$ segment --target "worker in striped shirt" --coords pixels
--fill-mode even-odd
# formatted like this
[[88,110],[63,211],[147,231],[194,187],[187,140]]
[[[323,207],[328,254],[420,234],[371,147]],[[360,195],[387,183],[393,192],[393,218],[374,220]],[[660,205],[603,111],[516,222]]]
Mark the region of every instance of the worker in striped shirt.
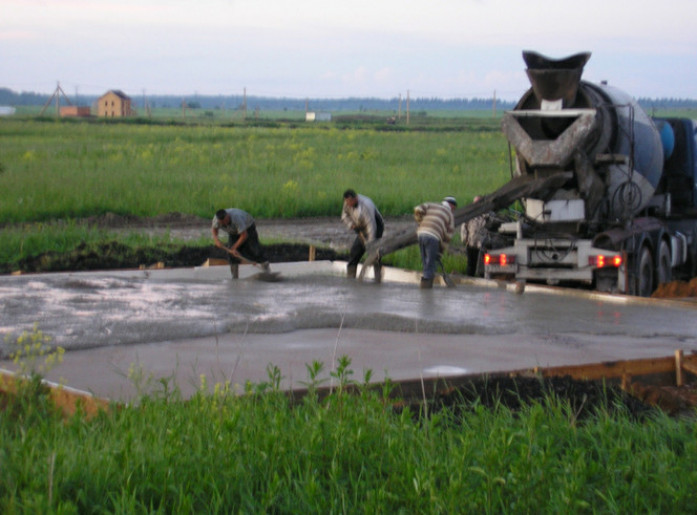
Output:
[[414,207],[414,217],[418,224],[417,233],[423,267],[423,272],[420,284],[420,288],[432,288],[437,266],[440,262],[442,252],[446,249],[448,244],[452,238],[455,228],[454,216],[453,212],[457,206],[456,198],[448,196],[440,203],[424,203]]

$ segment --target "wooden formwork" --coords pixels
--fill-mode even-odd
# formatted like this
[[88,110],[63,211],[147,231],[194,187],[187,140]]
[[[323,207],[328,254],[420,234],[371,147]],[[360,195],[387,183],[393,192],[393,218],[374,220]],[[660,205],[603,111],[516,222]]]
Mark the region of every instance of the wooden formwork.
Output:
[[697,406],[697,353],[693,352],[686,354],[681,350],[677,350],[673,356],[628,360],[623,360],[577,365],[534,368],[446,377],[416,379],[393,382],[396,387],[394,394],[408,402],[441,394],[466,386],[472,381],[485,378],[533,378],[569,377],[579,381],[603,381],[609,384],[619,386],[627,392],[647,404],[656,406],[670,413],[678,413]]
[[[47,389],[48,394],[54,405],[61,410],[66,417],[71,416],[79,410],[88,418],[95,416],[98,412],[108,410],[110,406],[110,401],[96,397],[89,393],[65,386],[45,381],[41,382]],[[17,391],[19,382],[27,379],[19,377],[14,373],[6,370],[0,369],[0,396],[5,395],[15,395]]]
[[545,377],[559,377],[567,376],[580,380],[603,380],[619,383],[623,390],[646,403],[660,408],[670,413],[677,413],[687,409],[697,407],[697,385],[694,381],[697,376],[697,354],[693,351],[686,355],[683,350],[676,350],[673,356],[643,359],[615,361],[583,365],[540,368],[519,372],[521,374],[533,374]]
[[651,376],[662,376],[667,375],[673,377],[675,386],[683,386],[685,379],[685,372],[697,376],[697,353],[692,352],[686,356],[683,350],[676,350],[674,356],[628,360],[611,361],[599,363],[567,366],[545,367],[537,367],[528,370],[511,372],[511,374],[517,375],[528,374],[541,375],[545,377],[562,376],[568,376],[581,380],[588,380],[611,379],[621,381],[624,387],[635,378]]

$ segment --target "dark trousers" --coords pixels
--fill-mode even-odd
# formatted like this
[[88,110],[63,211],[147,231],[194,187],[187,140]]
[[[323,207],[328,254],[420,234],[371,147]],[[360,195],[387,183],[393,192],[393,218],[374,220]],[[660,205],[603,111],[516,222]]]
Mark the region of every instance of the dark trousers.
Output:
[[473,277],[480,275],[479,272],[480,268],[479,264],[480,260],[480,248],[476,247],[466,246],[467,263],[466,274]]
[[423,268],[422,277],[424,279],[431,280],[435,277],[437,264],[440,262],[440,242],[438,238],[430,235],[420,235],[418,239]]
[[[348,267],[356,267],[365,253],[366,249],[364,242],[364,238],[360,232],[359,232],[351,247],[349,255]],[[376,239],[380,239],[382,237],[384,230],[384,222],[381,216],[377,215],[375,220],[376,222]]]
[[[247,260],[259,263],[263,263],[268,261],[262,246],[259,241],[258,234],[254,223],[247,230],[247,239],[237,249],[240,254]],[[239,237],[239,235],[235,235],[229,234],[228,248],[232,247]],[[228,258],[231,264],[240,263],[240,260],[228,253]]]

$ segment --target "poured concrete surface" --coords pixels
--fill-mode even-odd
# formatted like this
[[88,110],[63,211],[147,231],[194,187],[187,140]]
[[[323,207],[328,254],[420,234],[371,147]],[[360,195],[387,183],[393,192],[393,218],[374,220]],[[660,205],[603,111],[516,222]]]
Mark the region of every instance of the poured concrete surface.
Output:
[[[276,264],[271,268],[282,272],[283,282],[267,283],[254,279],[257,268],[241,267],[241,280],[231,280],[228,266],[188,269],[48,274],[0,277],[0,333],[4,358],[10,353],[9,341],[35,325],[66,351],[63,363],[48,374],[48,378],[105,397],[121,400],[176,384],[186,396],[200,386],[200,375],[206,375],[208,385],[226,380],[240,388],[247,382],[268,381],[269,364],[279,368],[283,387],[300,386],[309,379],[306,366],[317,360],[325,365],[321,376],[326,379],[340,356],[349,356],[354,380],[362,381],[366,370],[372,370],[372,381],[442,376],[670,355],[677,349],[697,350],[697,322],[694,305],[582,293],[560,294],[558,290],[528,287],[523,296],[480,279],[446,289],[421,290],[415,285],[419,274],[388,269],[383,283],[349,281],[342,277],[345,263],[319,262]],[[14,364],[5,359],[0,367],[12,368]]]

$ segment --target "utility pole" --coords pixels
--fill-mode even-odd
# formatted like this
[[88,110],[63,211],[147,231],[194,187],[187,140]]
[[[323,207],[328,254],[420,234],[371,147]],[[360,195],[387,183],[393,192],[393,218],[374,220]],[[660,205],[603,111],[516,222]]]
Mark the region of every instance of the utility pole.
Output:
[[246,90],[246,86],[243,90],[243,121],[246,120],[247,105]]
[[492,113],[493,117],[496,117],[496,90],[494,90],[493,94],[492,109]]
[[402,102],[402,98],[401,93],[400,91],[399,96],[398,115],[398,120],[402,121],[401,120]]
[[147,102],[146,91],[144,87],[143,90],[143,108],[149,119],[152,115],[150,106],[148,100]]
[[410,117],[410,92],[411,91],[407,90],[406,109],[406,124],[409,125]]
[[69,106],[72,104],[67,96],[61,87],[59,82],[57,82],[57,86],[52,95],[43,107],[38,116],[42,116],[47,108],[53,100],[55,100],[56,112],[56,116],[60,116],[60,96],[62,95]]

